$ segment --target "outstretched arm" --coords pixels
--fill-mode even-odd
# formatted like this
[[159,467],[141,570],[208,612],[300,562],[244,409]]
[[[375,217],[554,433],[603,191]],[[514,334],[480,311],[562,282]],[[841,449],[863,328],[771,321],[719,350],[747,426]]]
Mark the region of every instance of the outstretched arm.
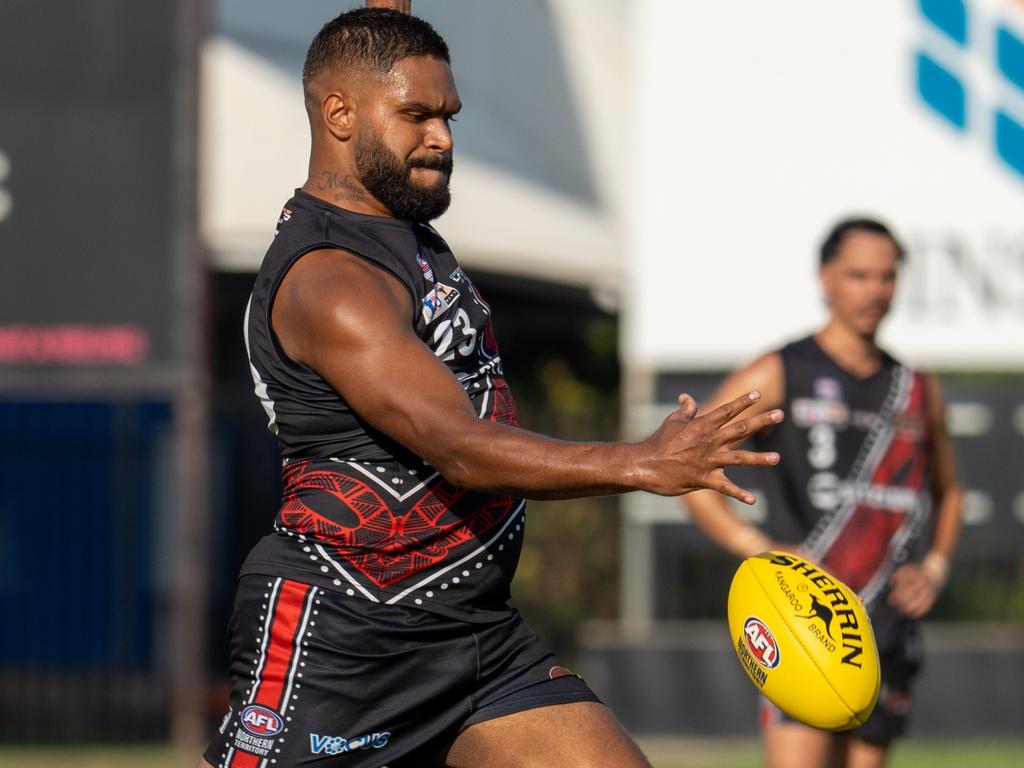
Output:
[[[732,509],[726,497],[713,491],[706,490],[687,495],[682,500],[693,520],[716,544],[740,558],[744,558],[771,548],[776,545],[761,530],[741,519]],[[782,405],[784,393],[784,380],[781,357],[776,353],[769,353],[729,375],[704,405],[704,409],[712,409],[744,392],[756,389],[762,393],[761,400],[751,410],[755,412],[767,412]]]
[[680,404],[655,433],[640,443],[579,443],[563,441],[478,418],[459,382],[412,330],[414,311],[409,292],[392,276],[345,252],[324,250],[307,254],[296,263],[283,280],[272,307],[272,325],[286,354],[316,370],[364,420],[428,461],[451,482],[462,487],[542,498],[578,497],[644,490],[664,495],[677,495],[708,487],[752,504],[753,496],[727,479],[724,468],[738,464],[767,465],[778,463],[777,455],[739,450],[733,446],[748,436],[782,419],[776,410],[738,419],[759,397],[749,392],[698,418],[693,398],[680,397]]

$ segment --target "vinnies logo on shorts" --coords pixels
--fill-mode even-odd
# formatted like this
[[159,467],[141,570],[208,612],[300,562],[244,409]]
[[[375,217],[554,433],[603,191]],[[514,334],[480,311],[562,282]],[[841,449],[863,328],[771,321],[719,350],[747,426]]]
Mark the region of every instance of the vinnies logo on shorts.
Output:
[[250,733],[257,736],[266,737],[274,736],[282,731],[284,726],[283,720],[279,714],[269,708],[259,705],[250,705],[243,710],[241,717],[242,726]]
[[371,748],[378,749],[382,748],[388,744],[391,733],[387,731],[383,732],[376,732],[349,739],[343,737],[322,735],[310,733],[310,742],[312,754],[321,754],[336,755],[354,751],[360,749],[366,750]]
[[918,0],[918,6],[922,23],[922,41],[914,56],[917,92],[924,105],[957,133],[980,138],[991,145],[998,160],[1024,180],[1024,35],[1007,20],[1014,14],[1014,4],[1005,2],[1005,12],[987,17],[966,0]]

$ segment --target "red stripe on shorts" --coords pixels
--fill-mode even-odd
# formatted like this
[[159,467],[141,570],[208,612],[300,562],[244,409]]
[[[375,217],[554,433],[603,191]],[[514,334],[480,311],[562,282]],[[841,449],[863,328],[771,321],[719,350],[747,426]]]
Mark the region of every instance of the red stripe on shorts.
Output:
[[282,706],[282,695],[296,650],[297,640],[296,636],[300,625],[306,600],[312,588],[308,585],[287,580],[282,583],[278,600],[271,623],[269,643],[262,672],[258,681],[254,702],[278,711],[283,718],[286,714],[278,708]]
[[[285,580],[281,585],[277,601],[270,619],[269,639],[263,666],[259,679],[255,682],[256,690],[251,702],[270,708],[283,718],[287,716],[284,710],[283,694],[297,649],[299,633],[306,602],[313,587],[297,582]],[[251,753],[236,749],[228,768],[256,768],[264,758]]]
[[242,751],[236,748],[233,755],[228,768],[258,768],[259,764],[264,758],[251,753]]

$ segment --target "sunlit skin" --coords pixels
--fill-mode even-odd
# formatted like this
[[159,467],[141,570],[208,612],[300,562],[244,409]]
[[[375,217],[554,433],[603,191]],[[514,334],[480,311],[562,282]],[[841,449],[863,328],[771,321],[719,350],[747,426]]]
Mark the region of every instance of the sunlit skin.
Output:
[[[330,72],[321,75],[311,88],[316,107],[309,112],[313,140],[308,179],[302,188],[308,193],[360,213],[389,217],[393,214],[365,188],[360,178],[354,153],[362,131],[372,131],[402,163],[450,156],[453,150],[451,123],[462,106],[450,67],[441,59],[425,56],[401,59],[388,73],[366,72],[349,73],[344,76]],[[435,169],[413,168],[409,178],[413,184],[429,187],[448,183],[447,173]]]

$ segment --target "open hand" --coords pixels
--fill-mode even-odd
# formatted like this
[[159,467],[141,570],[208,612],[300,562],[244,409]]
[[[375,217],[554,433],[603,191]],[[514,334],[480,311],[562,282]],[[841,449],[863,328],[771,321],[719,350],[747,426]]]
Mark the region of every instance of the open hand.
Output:
[[662,495],[679,495],[700,489],[711,489],[751,505],[755,500],[753,494],[734,484],[725,474],[725,467],[742,465],[765,466],[778,464],[780,456],[773,452],[755,452],[738,449],[737,445],[758,432],[783,421],[783,411],[776,409],[736,421],[736,417],[760,399],[760,392],[751,391],[701,416],[696,416],[697,406],[692,397],[680,394],[678,408],[645,443],[651,448],[649,490]]
[[890,579],[890,591],[888,601],[902,614],[910,618],[919,618],[928,612],[931,608],[938,596],[940,589],[925,573],[918,563],[906,563],[895,569]]

